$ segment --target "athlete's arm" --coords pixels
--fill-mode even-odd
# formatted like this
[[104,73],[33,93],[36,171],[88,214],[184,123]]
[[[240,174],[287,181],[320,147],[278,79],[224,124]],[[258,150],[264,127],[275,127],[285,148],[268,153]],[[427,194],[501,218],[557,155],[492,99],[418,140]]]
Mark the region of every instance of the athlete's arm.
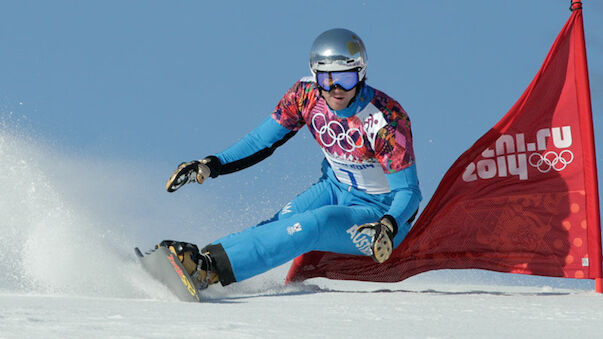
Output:
[[393,174],[385,174],[391,191],[395,193],[393,201],[387,213],[389,215],[393,217],[398,225],[405,223],[411,223],[415,216],[422,198],[421,194],[415,165],[414,164]]
[[272,154],[275,149],[279,147],[292,137],[304,124],[300,109],[308,99],[308,88],[312,84],[306,81],[297,81],[285,94],[280,100],[271,116],[266,119],[255,129],[235,144],[223,152],[207,157],[209,160],[206,164],[211,170],[210,176],[214,179],[217,175],[232,173],[249,167],[263,160]]
[[272,117],[268,117],[255,129],[249,133],[239,141],[225,151],[215,155],[210,164],[215,160],[219,160],[219,165],[210,166],[211,172],[211,177],[215,177],[221,174],[229,174],[249,167],[265,159],[273,153],[275,149],[279,147],[292,137],[298,131],[292,131],[278,124]]
[[410,118],[402,107],[394,100],[386,96],[377,101],[381,110],[388,113],[384,115],[388,123],[379,130],[376,135],[374,145],[375,154],[382,166],[391,191],[394,195],[393,201],[386,215],[389,218],[393,219],[394,231],[405,223],[410,224],[417,210],[422,197],[420,192],[414,156]]
[[186,183],[196,182],[200,184],[209,177],[214,178],[222,174],[227,174],[235,172],[251,166],[263,160],[272,154],[274,150],[283,144],[294,135],[297,131],[292,131],[282,126],[271,117],[267,117],[259,126],[244,137],[238,142],[223,152],[213,155],[207,156],[206,158],[181,164],[171,176],[166,185],[167,192],[174,192]]
[[400,226],[404,227],[404,231],[408,232],[408,227],[417,212],[421,196],[418,184],[415,165],[414,164],[395,173],[386,175],[390,188],[395,195],[392,203],[387,213],[377,222],[360,225],[357,229],[359,232],[365,229],[373,229],[373,239],[371,244],[372,256],[377,263],[382,263],[388,260],[392,253],[394,248],[394,238],[398,232]]

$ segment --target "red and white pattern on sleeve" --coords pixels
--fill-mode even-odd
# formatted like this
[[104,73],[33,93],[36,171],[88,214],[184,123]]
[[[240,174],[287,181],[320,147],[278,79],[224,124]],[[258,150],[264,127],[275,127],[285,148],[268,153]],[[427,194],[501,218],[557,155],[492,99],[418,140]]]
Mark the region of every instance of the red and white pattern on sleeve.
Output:
[[410,119],[399,103],[380,91],[376,91],[375,95],[371,102],[383,115],[388,124],[379,130],[375,139],[375,143],[374,148],[376,157],[379,161],[386,173],[395,173],[412,165],[415,161]]

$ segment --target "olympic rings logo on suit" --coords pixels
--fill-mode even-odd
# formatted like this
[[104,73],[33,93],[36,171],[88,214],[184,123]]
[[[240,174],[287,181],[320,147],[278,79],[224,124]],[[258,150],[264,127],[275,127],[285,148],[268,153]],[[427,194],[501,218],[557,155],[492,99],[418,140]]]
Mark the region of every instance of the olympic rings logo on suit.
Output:
[[563,150],[558,154],[554,151],[549,151],[543,154],[537,153],[532,153],[529,157],[529,164],[534,167],[538,169],[542,173],[548,173],[551,169],[559,172],[565,169],[574,159],[573,153],[569,150]]
[[[344,126],[337,121],[331,121],[327,122],[326,116],[320,112],[312,117],[312,124],[314,131],[318,133],[320,140],[325,147],[332,147],[336,142],[342,150],[346,152],[351,152],[364,146],[364,141],[361,132],[358,128],[352,128],[345,130]],[[323,119],[324,123],[322,127],[317,128],[316,121],[319,117]],[[331,139],[329,142],[325,141],[325,135]]]

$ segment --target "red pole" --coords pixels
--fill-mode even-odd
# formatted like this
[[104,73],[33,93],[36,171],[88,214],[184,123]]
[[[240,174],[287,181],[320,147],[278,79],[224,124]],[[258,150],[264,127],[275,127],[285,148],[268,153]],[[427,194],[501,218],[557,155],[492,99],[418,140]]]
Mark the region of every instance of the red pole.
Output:
[[579,0],[571,0],[570,10],[573,11],[578,9],[582,9],[582,2]]
[[[598,293],[603,293],[603,283],[601,261],[602,263],[601,244],[601,235],[599,205],[598,180],[597,179],[594,134],[592,119],[592,112],[588,74],[588,68],[586,58],[586,50],[583,25],[581,14],[580,12],[579,36],[576,40],[577,46],[583,56],[584,61],[576,71],[580,74],[579,79],[584,82],[586,89],[578,98],[580,107],[582,106],[580,121],[583,127],[585,135],[589,141],[587,145],[583,145],[593,156],[592,163],[585,168],[585,177],[587,193],[587,199],[592,203],[588,207],[587,217],[589,232],[588,237],[596,241],[591,242],[593,249],[588,252],[597,266],[592,268],[595,270],[595,291]],[[582,10],[582,2],[579,0],[571,0],[570,11]],[[587,110],[585,115],[583,110]]]

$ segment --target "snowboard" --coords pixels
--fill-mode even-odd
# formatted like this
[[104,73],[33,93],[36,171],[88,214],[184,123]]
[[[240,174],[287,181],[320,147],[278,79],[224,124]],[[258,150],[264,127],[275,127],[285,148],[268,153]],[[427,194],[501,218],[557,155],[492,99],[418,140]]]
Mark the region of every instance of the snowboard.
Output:
[[199,290],[195,287],[192,279],[183,267],[176,254],[172,252],[166,247],[159,247],[148,252],[144,255],[136,246],[135,252],[141,262],[144,269],[154,278],[163,284],[176,296],[182,301],[189,302],[200,302]]

